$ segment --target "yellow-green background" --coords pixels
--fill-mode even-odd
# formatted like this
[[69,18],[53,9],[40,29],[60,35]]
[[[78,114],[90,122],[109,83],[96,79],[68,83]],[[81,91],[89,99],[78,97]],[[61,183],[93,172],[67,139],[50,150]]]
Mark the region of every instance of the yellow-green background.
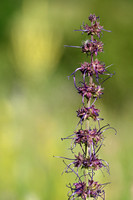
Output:
[[104,32],[102,39],[105,45],[100,59],[108,65],[112,64],[111,72],[115,71],[116,75],[104,84],[105,92],[104,96],[99,102],[98,107],[101,108],[101,117],[105,118],[104,124],[109,123],[116,128],[118,132],[117,136],[110,132],[105,133],[106,137],[105,144],[101,153],[102,157],[110,163],[111,175],[104,179],[101,173],[97,177],[103,184],[106,178],[113,183],[106,187],[106,200],[133,200],[133,0],[38,0],[1,0],[0,5],[0,200],[63,200],[67,199],[67,193],[66,184],[72,180],[70,175],[65,175],[61,176],[64,166],[61,160],[53,157],[53,155],[67,156],[71,156],[68,150],[69,145],[68,141],[61,142],[60,138],[68,135],[72,133],[78,121],[75,111],[81,106],[81,99],[75,91],[72,78],[68,81],[67,76],[71,74],[80,64],[84,59],[86,62],[86,56],[82,54],[79,49],[68,48],[64,48],[63,44],[74,45],[81,45],[81,43],[86,37],[79,32],[74,32],[73,29],[78,29],[83,22],[86,21],[90,13],[100,16],[101,22],[105,28],[111,30],[111,33]]

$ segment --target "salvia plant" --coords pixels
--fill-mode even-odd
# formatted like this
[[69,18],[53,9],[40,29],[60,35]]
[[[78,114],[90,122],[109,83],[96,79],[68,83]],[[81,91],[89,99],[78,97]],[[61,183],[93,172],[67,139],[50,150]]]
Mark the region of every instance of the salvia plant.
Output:
[[[106,30],[101,26],[99,22],[99,18],[95,14],[91,14],[88,18],[91,24],[83,24],[80,29],[74,31],[80,31],[84,34],[87,34],[88,39],[83,42],[81,46],[72,46],[64,45],[67,47],[71,47],[80,48],[82,53],[86,54],[87,61],[83,62],[70,76],[73,76],[74,82],[75,87],[79,95],[81,95],[82,100],[82,107],[76,111],[79,121],[75,130],[71,135],[65,138],[62,138],[62,140],[68,139],[71,140],[71,149],[73,157],[71,158],[61,157],[66,166],[64,172],[67,173],[72,172],[75,174],[76,178],[74,183],[70,183],[66,186],[69,188],[68,199],[70,200],[77,199],[81,199],[85,200],[90,199],[98,199],[99,197],[104,200],[105,198],[105,194],[104,187],[109,183],[100,183],[95,179],[95,175],[98,170],[102,172],[105,171],[109,174],[109,165],[106,161],[99,157],[99,151],[103,145],[105,136],[104,132],[109,129],[113,129],[116,135],[116,130],[108,124],[101,126],[101,121],[104,118],[100,118],[99,115],[100,111],[95,105],[97,101],[103,94],[103,84],[108,78],[112,77],[112,73],[108,72],[108,68],[112,65],[107,66],[102,62],[98,60],[98,54],[103,52],[103,44],[100,40],[103,31],[111,32]],[[77,82],[76,75],[78,71],[81,75],[81,80]],[[75,152],[76,146],[79,146],[80,152],[77,153]]]

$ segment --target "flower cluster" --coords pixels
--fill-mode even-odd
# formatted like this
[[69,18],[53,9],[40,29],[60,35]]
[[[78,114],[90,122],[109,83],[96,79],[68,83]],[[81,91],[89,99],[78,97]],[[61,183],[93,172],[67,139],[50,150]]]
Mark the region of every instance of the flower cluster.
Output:
[[75,158],[76,158],[74,162],[74,167],[80,167],[85,168],[89,169],[88,168],[96,170],[101,168],[103,166],[102,161],[100,158],[99,160],[97,156],[92,154],[90,158],[89,155],[87,158],[83,156],[85,155],[80,153],[80,151],[77,157],[75,154]]
[[[61,157],[70,161],[69,165],[64,161],[66,166],[65,171],[66,173],[70,172],[74,172],[78,181],[72,185],[70,183],[69,186],[70,190],[69,197],[70,200],[77,199],[75,198],[86,200],[89,198],[98,199],[96,198],[100,197],[104,200],[105,196],[104,186],[107,184],[100,184],[94,180],[94,176],[97,170],[105,169],[109,174],[109,166],[107,162],[100,158],[98,153],[104,141],[104,132],[109,129],[116,130],[108,124],[102,127],[100,125],[100,120],[99,116],[100,110],[94,105],[103,93],[103,89],[101,85],[107,79],[105,76],[109,77],[113,76],[107,70],[107,68],[103,62],[99,61],[97,57],[99,52],[103,52],[103,43],[99,40],[103,30],[103,26],[98,22],[99,18],[91,14],[88,18],[90,22],[90,25],[86,24],[81,26],[81,29],[76,31],[81,31],[91,37],[91,38],[85,41],[82,46],[80,46],[82,52],[86,54],[90,57],[89,61],[86,61],[71,74],[74,79],[74,84],[77,91],[82,97],[83,106],[76,111],[79,122],[76,129],[78,129],[71,135],[64,139],[71,139],[73,144],[71,149],[74,154],[74,158],[73,159]],[[77,86],[75,75],[78,70],[81,74],[82,79]],[[81,147],[81,151],[77,155],[74,151],[77,146]],[[93,37],[98,37],[98,40],[97,40]],[[76,47],[75,45],[70,47]]]
[[72,195],[70,197],[71,199],[75,199],[74,196],[79,197],[84,200],[86,200],[88,198],[92,198],[96,199],[98,196],[102,198],[102,199],[106,199],[103,197],[105,197],[105,193],[103,189],[104,187],[104,185],[103,184],[99,184],[99,183],[92,180],[89,180],[88,183],[88,185],[84,182],[75,183],[73,184],[74,188],[70,186],[72,191]]
[[97,118],[99,115],[100,110],[95,108],[95,106],[93,105],[90,107],[85,107],[85,106],[78,110],[77,111],[77,117],[81,118],[81,121],[83,121],[87,119],[91,118],[95,120],[99,119]]
[[83,53],[88,53],[97,55],[99,53],[97,52],[102,52],[103,50],[103,43],[100,41],[98,41],[94,39],[95,40],[87,40],[83,43],[82,50]]
[[88,34],[89,35],[97,35],[100,39],[100,34],[103,29],[103,26],[99,26],[101,25],[96,21],[95,22],[92,26],[88,26],[88,24],[82,26],[82,31]]
[[97,85],[99,86],[94,85],[96,84],[94,83],[90,85],[90,86],[85,83],[84,82],[83,86],[81,86],[77,87],[78,93],[83,97],[83,101],[84,103],[84,98],[85,96],[88,100],[92,98],[98,98],[103,94],[102,90],[104,89],[100,87],[102,86]]
[[77,144],[84,144],[89,147],[89,146],[93,145],[97,145],[100,140],[101,142],[104,137],[102,133],[103,132],[96,129],[91,129],[87,130],[89,129],[85,130],[80,129],[74,133],[76,133],[76,135],[74,139],[74,143]]
[[106,64],[102,64],[99,60],[98,62],[98,59],[94,59],[96,60],[91,62],[93,63],[83,62],[85,63],[81,64],[81,68],[78,69],[83,73],[81,74],[87,74],[87,76],[91,76],[96,75],[97,76],[105,73],[106,72],[105,65]]

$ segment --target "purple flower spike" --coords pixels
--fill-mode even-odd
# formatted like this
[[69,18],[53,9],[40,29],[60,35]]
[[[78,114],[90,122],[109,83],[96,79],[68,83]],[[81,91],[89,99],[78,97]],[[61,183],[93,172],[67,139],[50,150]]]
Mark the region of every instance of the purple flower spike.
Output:
[[[102,41],[99,41],[101,34],[103,34],[103,31],[107,31],[100,25],[99,18],[95,14],[91,14],[88,18],[90,24],[84,24],[76,31],[80,31],[87,35],[88,39],[79,46],[75,46],[65,45],[65,47],[75,47],[78,51],[79,47],[87,56],[87,59],[68,77],[73,76],[74,84],[78,94],[82,96],[82,106],[76,111],[79,122],[73,134],[65,138],[62,138],[62,140],[69,139],[71,143],[70,149],[72,154],[72,158],[62,157],[64,163],[66,167],[63,172],[68,173],[72,173],[77,177],[73,184],[69,184],[68,188],[71,190],[68,195],[68,199],[71,200],[81,199],[86,200],[90,199],[97,200],[99,197],[103,200],[105,200],[105,195],[104,186],[109,183],[101,184],[94,180],[95,175],[99,170],[103,173],[105,170],[109,175],[109,164],[105,161],[99,157],[100,150],[104,143],[105,136],[104,135],[107,130],[112,129],[116,134],[116,130],[109,125],[109,124],[101,126],[101,118],[99,118],[100,110],[95,107],[97,100],[101,97],[103,93],[103,89],[101,85],[109,78],[113,75],[107,71],[109,66],[105,66],[103,62],[99,61],[98,57],[99,53],[103,52],[103,45]],[[79,82],[77,82],[77,73],[81,74]],[[75,152],[78,148],[79,152]],[[64,162],[65,159],[68,163]]]

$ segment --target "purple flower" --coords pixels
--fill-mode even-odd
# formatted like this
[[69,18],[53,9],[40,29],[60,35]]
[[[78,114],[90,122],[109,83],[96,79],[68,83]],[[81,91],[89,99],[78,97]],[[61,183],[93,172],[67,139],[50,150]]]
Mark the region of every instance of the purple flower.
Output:
[[75,73],[78,71],[80,71],[82,74],[84,78],[84,82],[85,81],[85,77],[87,76],[89,77],[93,77],[95,76],[96,77],[96,81],[97,81],[99,85],[99,79],[101,79],[103,78],[99,76],[102,75],[106,75],[110,77],[114,74],[109,73],[106,69],[107,68],[111,66],[112,65],[105,67],[105,65],[102,61],[101,63],[98,59],[96,59],[90,63],[88,62],[81,63],[81,67],[78,68],[69,76],[73,75],[74,77],[74,83],[76,87],[75,77]]
[[75,192],[73,193],[77,194],[77,197],[81,197],[82,199],[86,199],[87,195],[86,190],[86,183],[82,182],[78,182],[80,183],[76,183],[72,184],[75,186]]
[[69,197],[70,200],[75,199],[77,197],[81,197],[81,199],[86,200],[87,196],[89,198],[91,197],[97,199],[99,197],[100,197],[104,200],[105,198],[105,193],[103,189],[104,185],[103,187],[103,184],[98,184],[100,183],[93,181],[95,180],[90,180],[88,181],[88,185],[84,182],[80,182],[72,184],[74,185],[74,189],[73,187],[70,187],[70,188],[72,192],[72,193]]
[[99,17],[95,17],[97,16],[94,14],[92,15],[91,13],[90,16],[87,18],[92,22],[96,21]]
[[94,35],[98,36],[99,39],[100,37],[100,33],[102,32],[103,28],[103,26],[100,26],[100,23],[96,21],[95,22],[92,26],[89,26],[88,24],[81,26],[83,27],[79,30],[81,31],[88,34],[89,35]]
[[97,57],[98,52],[102,52],[103,50],[103,43],[101,41],[97,41],[95,38],[93,41],[89,40],[86,40],[83,44],[82,48],[82,52],[85,53],[95,54]]
[[93,154],[92,153],[90,158],[90,156],[86,157],[80,153],[79,153],[77,157],[75,154],[75,158],[76,158],[74,162],[73,161],[74,167],[78,167],[79,169],[79,167],[89,169],[97,170],[103,167],[102,160],[97,158],[99,157]]
[[103,188],[102,184],[98,184],[100,183],[93,181],[95,180],[89,180],[88,183],[87,193],[88,197],[98,198],[96,197],[103,195],[104,195],[104,190],[102,190]]
[[74,143],[77,144],[86,144],[88,146],[93,145],[91,144],[97,145],[99,141],[100,141],[104,138],[102,132],[97,130],[98,129],[94,129],[84,130],[81,129],[75,132],[76,134],[75,138],[74,139]]
[[105,70],[106,72],[105,68],[105,64],[103,64],[99,61],[97,60],[99,59],[95,59],[95,61],[93,61],[91,65],[92,67],[93,75],[95,75],[100,74],[98,75],[104,74]]
[[83,101],[84,103],[84,98],[85,96],[88,100],[92,98],[98,98],[103,94],[102,90],[104,89],[100,87],[102,86],[97,85],[99,86],[94,85],[96,84],[94,83],[90,84],[92,85],[88,85],[85,83],[84,82],[83,86],[79,87],[77,87],[78,93],[83,97]]
[[105,73],[106,72],[105,68],[105,64],[103,64],[99,61],[97,60],[99,59],[94,59],[96,60],[91,63],[85,62],[84,62],[79,69],[82,73],[83,74],[87,74],[89,77],[94,75],[98,76]]
[[93,104],[92,106],[88,108],[89,107],[85,107],[85,106],[78,110],[77,111],[77,117],[81,118],[81,121],[83,121],[90,118],[94,119],[96,122],[98,115],[99,117],[99,114],[100,110],[95,108],[95,107]]

